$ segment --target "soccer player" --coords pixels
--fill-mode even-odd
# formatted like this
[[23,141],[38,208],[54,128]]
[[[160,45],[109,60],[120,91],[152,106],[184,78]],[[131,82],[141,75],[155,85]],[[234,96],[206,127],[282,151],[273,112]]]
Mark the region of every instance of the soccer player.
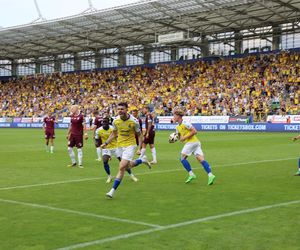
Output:
[[[114,138],[110,143],[106,145],[106,147],[102,150],[102,154],[104,169],[108,176],[106,183],[110,183],[112,181],[112,177],[110,171],[109,161],[113,154],[120,162],[121,160],[121,156],[117,147],[117,138]],[[113,126],[109,125],[110,120],[109,117],[105,117],[102,122],[102,126],[96,130],[95,138],[97,139],[101,139],[102,141],[106,141],[113,130]],[[130,168],[127,168],[126,170],[130,176],[131,179],[136,182],[139,180],[135,177]]]
[[[138,109],[135,107],[133,107],[131,112],[132,116],[136,118],[138,121],[140,128],[141,133],[142,131],[142,121],[138,114]],[[139,155],[141,154],[141,149],[142,145],[139,145],[139,137],[136,133],[135,137],[136,139],[136,143],[138,147],[136,154]]]
[[[203,152],[201,148],[200,142],[196,136],[197,132],[195,128],[190,123],[183,121],[183,117],[184,113],[180,108],[176,108],[173,112],[173,121],[179,123],[176,127],[176,131],[179,135],[180,142],[186,143],[185,144],[181,152],[181,157],[180,161],[186,170],[189,174],[188,179],[187,177],[186,183],[190,182],[196,178],[196,176],[193,172],[190,164],[187,159],[191,154],[195,155],[196,159],[201,163],[204,169],[208,175],[208,185],[212,185],[214,181],[215,177],[212,172],[209,163],[205,160]],[[173,141],[168,141],[171,143]]]
[[50,153],[52,153],[54,152],[54,148],[55,130],[55,122],[56,124],[55,118],[49,110],[46,117],[44,117],[43,122],[43,127],[45,135],[46,145],[46,152],[49,152],[49,141],[50,143]]
[[94,138],[96,150],[97,156],[97,161],[101,161],[101,147],[102,141],[100,136],[99,139],[96,139],[95,134],[96,136],[96,130],[102,126],[102,122],[103,120],[102,116],[99,115],[99,110],[98,112],[97,110],[93,112],[94,118],[94,127],[93,125],[92,129],[94,132]]
[[118,116],[116,118],[113,122],[113,130],[108,139],[102,144],[102,148],[104,148],[117,136],[117,140],[119,151],[120,149],[121,160],[119,164],[119,170],[117,175],[114,181],[112,189],[105,195],[112,198],[116,190],[120,184],[123,178],[125,170],[139,165],[144,162],[151,169],[151,165],[145,156],[132,162],[134,154],[136,147],[135,134],[137,133],[139,137],[139,145],[141,145],[142,139],[141,133],[138,122],[132,115],[128,114],[128,104],[125,102],[120,102],[117,107]]
[[77,147],[78,161],[78,166],[79,168],[83,168],[82,162],[83,160],[83,154],[82,150],[83,144],[83,135],[87,141],[88,137],[88,135],[86,132],[84,135],[84,131],[88,131],[87,130],[84,117],[80,112],[79,106],[77,105],[72,105],[70,109],[71,115],[71,122],[68,131],[67,135],[68,143],[68,149],[69,155],[71,159],[72,164],[68,165],[68,167],[76,167],[77,164],[75,159],[75,155],[73,149],[74,145],[75,146]]
[[145,121],[145,127],[146,129],[143,142],[142,145],[141,153],[141,157],[143,157],[144,156],[146,152],[146,147],[148,143],[149,145],[151,150],[152,156],[152,161],[149,163],[154,164],[158,163],[157,162],[156,151],[154,143],[155,135],[154,118],[150,111],[150,110],[149,106],[145,106],[143,109],[142,113],[146,116]]
[[[300,176],[300,157],[298,160],[298,171],[293,175],[297,176]],[[295,141],[299,139],[300,139],[300,135],[293,137],[292,140]]]

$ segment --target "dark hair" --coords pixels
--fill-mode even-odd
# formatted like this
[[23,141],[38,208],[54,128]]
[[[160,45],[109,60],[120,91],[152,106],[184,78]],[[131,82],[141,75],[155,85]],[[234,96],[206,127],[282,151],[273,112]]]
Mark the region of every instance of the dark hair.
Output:
[[110,120],[109,117],[104,117],[103,119],[103,123],[105,121],[109,123]]
[[126,108],[127,109],[128,109],[128,105],[127,102],[121,102],[117,104],[119,105],[117,106],[122,106]]

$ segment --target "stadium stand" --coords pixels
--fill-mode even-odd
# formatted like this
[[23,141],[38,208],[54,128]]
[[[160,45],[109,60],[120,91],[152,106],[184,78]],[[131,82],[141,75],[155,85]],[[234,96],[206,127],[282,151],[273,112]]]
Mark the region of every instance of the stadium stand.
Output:
[[299,50],[295,49],[300,46],[299,20],[300,0],[281,1],[226,0],[197,1],[145,0],[134,4],[76,15],[71,17],[0,29],[0,76],[3,77],[0,87],[1,117],[43,117],[48,109],[60,116],[66,115],[71,104],[79,103],[87,116],[96,108],[109,107],[113,116],[117,101],[123,99],[140,108],[147,103],[159,115],[170,115],[173,107],[179,105],[184,106],[188,115],[252,115],[255,121],[265,121],[268,114],[299,114]]
[[67,115],[67,107],[73,104],[81,104],[86,115],[91,114],[95,108],[101,110],[108,106],[114,115],[118,100],[126,100],[134,106],[141,108],[145,104],[153,106],[158,115],[169,115],[173,107],[180,105],[184,107],[189,115],[252,115],[256,121],[265,120],[268,114],[299,114],[300,77],[299,53],[285,51],[280,53],[260,54],[239,58],[222,59],[207,61],[201,60],[183,63],[159,64],[149,66],[86,72],[29,76],[13,80],[1,85],[1,113],[6,117],[37,117],[44,116],[48,109],[62,116]]

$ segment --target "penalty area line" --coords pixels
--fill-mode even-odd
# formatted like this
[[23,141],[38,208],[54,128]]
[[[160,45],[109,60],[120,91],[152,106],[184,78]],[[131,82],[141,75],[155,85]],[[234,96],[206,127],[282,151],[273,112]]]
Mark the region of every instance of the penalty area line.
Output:
[[300,200],[291,201],[258,207],[240,210],[235,211],[207,217],[197,219],[169,225],[163,226],[156,228],[150,229],[124,234],[119,235],[112,237],[86,242],[81,243],[68,246],[61,248],[55,250],[66,250],[77,249],[86,247],[90,246],[99,245],[104,243],[116,241],[121,239],[125,239],[137,236],[149,234],[155,232],[161,231],[165,231],[171,229],[199,223],[209,221],[230,217],[261,211],[269,209],[281,207],[300,203]]

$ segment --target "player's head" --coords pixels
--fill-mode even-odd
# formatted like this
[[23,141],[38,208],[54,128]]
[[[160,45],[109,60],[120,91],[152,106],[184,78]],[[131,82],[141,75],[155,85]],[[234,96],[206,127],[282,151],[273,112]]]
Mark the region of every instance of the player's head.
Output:
[[150,111],[150,107],[148,106],[144,106],[142,111],[144,115],[145,114],[148,114]]
[[79,113],[79,105],[72,105],[70,109],[71,114],[75,115]]
[[103,128],[106,130],[108,130],[109,126],[109,118],[108,117],[104,117],[102,123]]
[[125,102],[120,102],[119,104],[118,102],[117,111],[119,116],[120,114],[120,116],[125,118],[127,115],[128,108],[128,104]]
[[53,114],[50,110],[47,112],[48,117],[51,117]]
[[136,107],[132,107],[131,112],[131,113],[136,119],[138,116],[138,108]]
[[175,107],[173,110],[173,117],[174,115],[173,121],[175,122],[179,122],[177,121],[181,120],[184,115],[184,111],[179,107]]
[[104,109],[103,107],[103,115],[105,116],[109,116],[110,112],[110,108],[109,107],[105,107]]

